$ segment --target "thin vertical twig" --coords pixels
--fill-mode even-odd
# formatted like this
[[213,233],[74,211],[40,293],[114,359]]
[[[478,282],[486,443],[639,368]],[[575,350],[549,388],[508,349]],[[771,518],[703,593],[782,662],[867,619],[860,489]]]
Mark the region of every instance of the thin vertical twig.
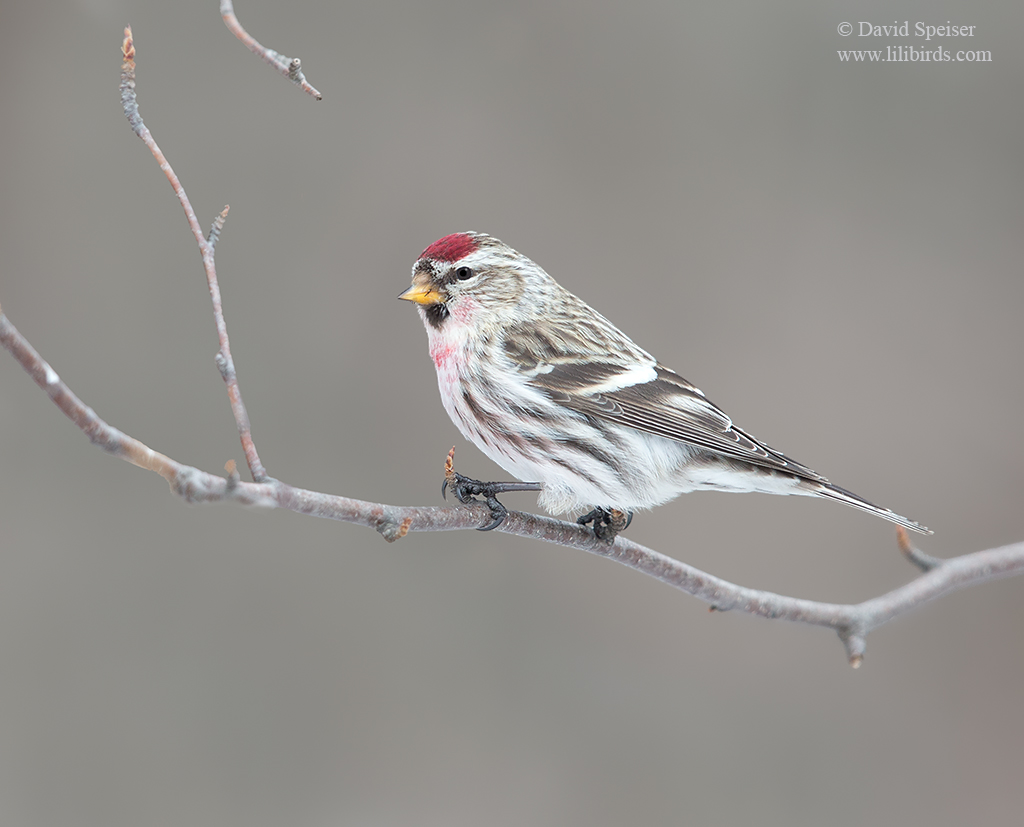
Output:
[[122,47],[123,59],[120,89],[124,112],[135,134],[146,144],[170,183],[183,208],[190,228],[198,244],[207,278],[215,319],[220,348],[215,360],[226,385],[231,406],[248,466],[254,482],[262,482],[268,479],[268,475],[260,459],[252,438],[250,421],[242,398],[231,353],[214,258],[215,242],[227,213],[227,207],[221,214],[208,242],[183,186],[144,122],[138,108],[136,92],[135,61],[136,51],[131,28],[125,27]]

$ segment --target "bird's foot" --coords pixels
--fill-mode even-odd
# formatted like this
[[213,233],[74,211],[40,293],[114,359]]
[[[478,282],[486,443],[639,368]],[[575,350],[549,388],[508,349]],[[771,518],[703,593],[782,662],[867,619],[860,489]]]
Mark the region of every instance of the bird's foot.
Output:
[[449,453],[445,465],[445,476],[442,485],[442,496],[445,500],[449,487],[463,505],[480,501],[475,498],[481,497],[490,510],[492,521],[488,524],[479,528],[480,531],[490,531],[501,525],[508,513],[506,507],[497,500],[496,494],[514,491],[541,491],[541,483],[503,482],[483,482],[469,478],[455,471],[453,467],[454,446]]
[[577,522],[581,525],[593,524],[593,530],[596,537],[601,541],[608,544],[612,543],[617,535],[629,526],[633,517],[633,511],[626,512],[616,509],[605,508],[598,506],[588,513],[578,518]]

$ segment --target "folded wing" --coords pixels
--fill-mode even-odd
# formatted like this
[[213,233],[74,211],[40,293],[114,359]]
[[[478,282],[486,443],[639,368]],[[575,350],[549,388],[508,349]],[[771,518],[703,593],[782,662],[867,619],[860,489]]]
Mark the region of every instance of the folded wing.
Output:
[[623,364],[620,360],[601,361],[595,356],[593,360],[576,361],[564,354],[553,354],[550,361],[531,359],[529,364],[519,364],[529,376],[528,382],[566,408],[654,435],[682,442],[761,467],[784,472],[816,482],[828,482],[824,477],[769,447],[735,426],[725,413],[706,398],[701,391],[674,372],[655,362]]

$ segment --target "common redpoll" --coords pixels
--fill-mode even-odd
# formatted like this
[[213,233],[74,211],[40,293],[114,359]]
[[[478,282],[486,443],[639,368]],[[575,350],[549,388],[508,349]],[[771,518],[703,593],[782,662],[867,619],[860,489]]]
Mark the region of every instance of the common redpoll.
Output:
[[526,483],[479,483],[454,473],[445,478],[463,502],[482,493],[492,509],[492,529],[506,516],[495,494],[510,490],[538,490],[538,504],[553,514],[595,509],[580,521],[592,521],[599,536],[615,536],[635,510],[657,506],[687,491],[706,490],[821,496],[858,508],[918,532],[931,533],[925,527],[829,483],[825,477],[777,452],[739,428],[697,388],[664,366],[579,298],[562,288],[539,266],[491,236],[472,232],[449,235],[428,246],[413,267],[412,286],[398,297],[417,303],[426,330],[444,407],[462,434],[505,470]]

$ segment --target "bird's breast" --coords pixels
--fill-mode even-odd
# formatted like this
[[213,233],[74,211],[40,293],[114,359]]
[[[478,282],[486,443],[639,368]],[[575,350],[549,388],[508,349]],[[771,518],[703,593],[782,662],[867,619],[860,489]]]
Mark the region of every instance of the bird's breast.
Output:
[[449,318],[443,326],[436,328],[427,325],[429,352],[437,372],[439,385],[443,396],[451,394],[459,383],[461,378],[468,369],[470,342],[469,331],[466,326],[460,324],[453,318]]

